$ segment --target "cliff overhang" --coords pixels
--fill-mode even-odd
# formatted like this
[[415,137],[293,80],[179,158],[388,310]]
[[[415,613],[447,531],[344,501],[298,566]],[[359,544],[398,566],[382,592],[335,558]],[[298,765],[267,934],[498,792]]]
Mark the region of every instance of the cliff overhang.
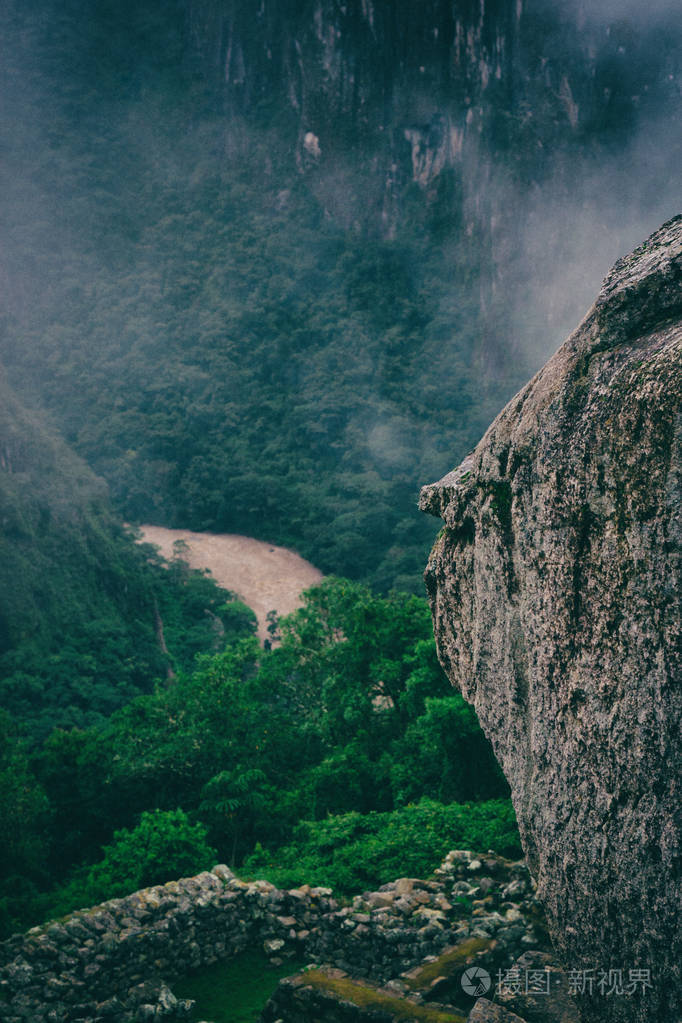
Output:
[[629,970],[650,970],[652,985],[644,992],[609,998],[586,994],[582,1010],[585,1020],[674,1020],[682,1000],[680,907],[682,903],[682,707],[681,547],[682,463],[682,217],[676,217],[613,268],[588,316],[547,364],[497,417],[474,452],[454,471],[421,492],[420,508],[442,518],[444,524],[425,573],[441,662],[452,681],[475,708],[510,783],[524,847],[548,913],[553,939],[568,969],[621,972],[627,987]]

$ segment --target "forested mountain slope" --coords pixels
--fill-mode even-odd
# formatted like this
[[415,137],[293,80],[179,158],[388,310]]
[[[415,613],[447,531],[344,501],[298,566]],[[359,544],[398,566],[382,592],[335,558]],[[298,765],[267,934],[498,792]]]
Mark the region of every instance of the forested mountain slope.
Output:
[[0,208],[7,244],[0,267],[6,321],[1,348],[13,385],[47,405],[69,442],[109,484],[116,507],[132,521],[244,533],[294,547],[325,571],[369,579],[381,587],[416,587],[433,530],[414,510],[418,482],[437,476],[471,447],[495,412],[584,309],[581,305],[615,255],[667,214],[679,164],[679,17],[657,6],[643,17],[633,3],[616,10],[511,2],[414,4],[378,2],[280,4],[209,0],[10,3],[2,11],[4,117],[8,126]]
[[[234,635],[247,634],[255,627],[255,618],[242,604],[225,605],[229,595],[200,573],[191,573],[177,560],[167,572],[150,547],[139,548],[117,521],[109,505],[106,484],[89,469],[40,418],[23,407],[0,376],[0,684],[0,703],[32,740],[44,737],[55,725],[63,727],[101,724],[118,707],[143,692],[150,692],[156,680],[166,680],[169,672],[190,665],[197,651],[211,651]],[[215,637],[218,620],[222,631]]]

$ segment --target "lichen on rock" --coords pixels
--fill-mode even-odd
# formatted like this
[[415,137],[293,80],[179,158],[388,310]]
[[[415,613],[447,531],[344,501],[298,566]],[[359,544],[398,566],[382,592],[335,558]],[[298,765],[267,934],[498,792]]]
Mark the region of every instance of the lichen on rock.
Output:
[[[680,556],[682,535],[682,217],[676,217],[613,268],[587,318],[546,365],[506,407],[459,469],[422,491],[421,508],[442,517],[445,525],[431,555],[425,576],[441,661],[452,681],[475,708],[510,783],[525,851],[546,907],[553,939],[567,969],[594,979],[580,1006],[585,1021],[677,1021],[682,1000],[682,649]],[[599,988],[600,973],[621,970],[623,993],[618,993],[618,975]]]

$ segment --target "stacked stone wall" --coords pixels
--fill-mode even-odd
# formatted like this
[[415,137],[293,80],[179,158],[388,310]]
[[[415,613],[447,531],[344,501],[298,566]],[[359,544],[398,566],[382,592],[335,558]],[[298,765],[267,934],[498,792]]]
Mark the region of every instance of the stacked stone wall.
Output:
[[495,962],[510,963],[519,952],[546,945],[542,919],[534,895],[534,884],[524,863],[512,863],[491,854],[479,857],[464,851],[453,851],[430,880],[402,878],[374,892],[365,892],[344,906],[325,888],[277,889],[266,881],[242,882],[222,865],[195,877],[146,889],[30,930],[0,944],[0,1020],[4,1023],[71,1023],[75,1021],[182,1019],[189,1015],[190,1004],[176,999],[168,985],[195,969],[258,947],[278,963],[288,958],[335,965],[357,976],[384,983],[452,945],[476,938],[495,951]]

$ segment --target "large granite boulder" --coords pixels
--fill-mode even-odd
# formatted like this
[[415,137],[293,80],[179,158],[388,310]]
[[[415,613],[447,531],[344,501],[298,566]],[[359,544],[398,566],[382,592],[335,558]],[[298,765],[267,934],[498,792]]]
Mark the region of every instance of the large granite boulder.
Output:
[[524,846],[549,917],[553,940],[579,992],[584,1020],[673,1022],[682,1017],[682,640],[680,604],[682,517],[682,217],[677,217],[614,267],[582,325],[496,419],[474,452],[453,473],[422,491],[421,507],[445,520],[426,572],[440,658],[453,683],[474,706],[510,783]]

